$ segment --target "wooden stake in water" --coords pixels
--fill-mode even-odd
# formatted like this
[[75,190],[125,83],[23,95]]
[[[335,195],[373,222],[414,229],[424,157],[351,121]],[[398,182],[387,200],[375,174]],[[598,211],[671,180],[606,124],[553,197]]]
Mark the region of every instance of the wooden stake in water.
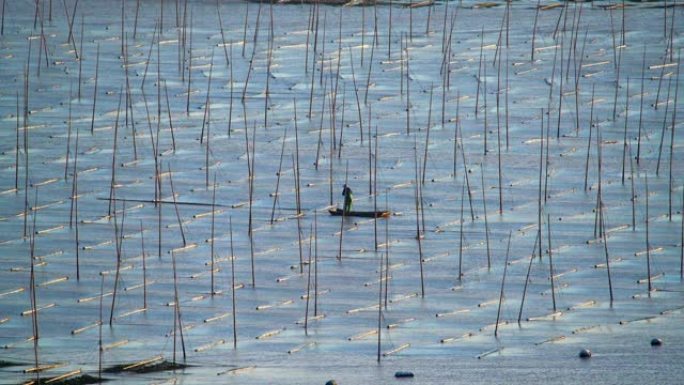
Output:
[[317,212],[318,211],[314,210],[314,259],[313,263],[314,267],[314,289],[313,287],[314,293],[314,317],[318,316],[318,241],[317,218]]
[[378,296],[378,314],[377,333],[378,337],[377,344],[377,362],[380,362],[381,356],[381,340],[382,318],[382,297],[383,281],[382,283],[383,275],[383,258],[380,256],[379,261],[380,267],[379,265]]
[[647,264],[648,295],[650,296],[653,289],[652,287],[651,274],[650,248],[649,233],[649,201],[648,178],[648,173],[645,176],[645,208],[646,206],[645,215],[645,227],[646,225],[645,233]]
[[627,149],[628,144],[627,141],[628,117],[629,113],[629,87],[630,81],[629,76],[626,81],[626,87],[625,110],[624,128],[623,145],[622,165],[621,182],[624,187],[625,177],[625,171],[626,167],[625,165]]
[[[668,213],[669,221],[672,222],[672,195],[674,187],[673,170],[675,131],[677,117],[678,97],[678,91],[680,80],[680,76],[679,78],[681,64],[678,64],[677,68],[675,92],[671,126],[670,131],[671,135],[670,139],[669,174],[668,197]],[[678,57],[678,63],[681,63],[681,48]],[[683,211],[682,215],[684,215]]]
[[181,235],[184,248],[187,244],[183,224],[180,215],[177,202],[176,195],[173,182],[172,172],[169,163],[167,166],[168,172],[171,191],[174,208],[178,225]]
[[[337,259],[341,261],[342,257],[342,249],[344,230],[344,223],[346,216],[347,213],[345,209],[346,207],[343,208],[343,213],[341,217],[340,228],[340,237],[338,250]],[[349,163],[347,159],[347,162],[345,172],[345,181],[344,185],[346,186],[348,182],[348,175]]]
[[463,276],[463,272],[462,268],[463,264],[463,252],[464,234],[463,230],[464,224],[464,211],[465,189],[465,175],[463,184],[462,182],[461,199],[460,219],[459,242],[459,254],[458,271],[459,271],[458,275],[458,279],[461,280]]
[[98,83],[99,63],[100,51],[100,47],[98,42],[97,48],[96,59],[95,78],[95,82],[93,96],[93,104],[91,122],[91,135],[95,134],[94,133],[94,124],[96,104],[97,99]]
[[4,26],[5,14],[5,10],[6,0],[3,0],[2,5],[1,19],[0,26],[0,36],[4,35]]
[[486,190],[484,179],[484,168],[482,164],[480,168],[481,172],[482,192],[483,211],[485,226],[486,249],[487,255],[487,265],[488,271],[491,270],[491,258],[489,236],[489,229],[488,224],[486,203],[485,188]]
[[509,234],[506,255],[504,265],[504,270],[502,279],[501,284],[498,307],[497,312],[497,317],[496,321],[494,334],[496,338],[498,335],[498,329],[501,311],[501,308],[504,297],[504,290],[505,282],[507,271],[508,263],[510,248],[510,244],[512,235],[512,231],[509,231]]
[[279,194],[279,188],[282,171],[282,166],[284,154],[285,147],[285,143],[287,138],[287,128],[286,126],[282,142],[281,151],[278,170],[277,175],[276,186],[273,198],[273,203],[270,221],[272,225],[274,221],[275,210],[276,204],[278,202]]
[[69,101],[68,109],[67,128],[67,144],[65,157],[64,178],[65,182],[68,178],[67,171],[68,171],[70,150],[71,139],[72,123],[72,95],[73,83],[70,84]]
[[[610,306],[613,306],[614,299],[611,273],[610,268],[610,264],[608,248],[607,241],[607,234],[605,228],[605,224],[606,223],[602,224],[603,230],[603,237],[604,251],[606,264],[608,283],[609,290]],[[601,215],[601,220],[604,221],[605,217]]]
[[144,232],[142,220],[140,220],[141,247],[142,264],[143,272],[143,309],[147,309],[147,282],[146,261],[146,256],[144,238]]
[[535,260],[537,249],[537,247],[541,242],[539,235],[541,234],[538,231],[534,246],[533,247],[533,251],[529,262],[524,285],[518,317],[517,322],[520,325],[522,317],[522,314],[526,297],[526,294],[529,282],[529,278],[533,261]]
[[420,211],[419,174],[417,154],[418,153],[414,152],[415,166],[415,200],[416,222],[416,238],[418,243],[418,247],[419,253],[418,252],[420,271],[420,275],[421,297],[424,298],[425,296],[423,264],[423,257],[420,226],[419,215]]
[[540,9],[540,1],[542,0],[538,0],[537,3],[534,22],[533,26],[531,44],[531,61],[534,62],[535,46],[536,34],[538,17]]
[[236,349],[237,347],[237,330],[236,315],[237,311],[236,307],[235,278],[235,268],[234,264],[235,258],[233,243],[232,216],[229,219],[230,246],[231,274],[231,290],[232,312],[232,317],[233,325],[232,323],[233,335],[233,348]]
[[638,166],[640,159],[641,141],[642,121],[643,113],[644,91],[645,70],[646,64],[645,66],[646,60],[646,46],[644,46],[644,49],[642,62],[641,81],[640,98],[639,117],[639,121],[637,139],[637,149],[636,160]]
[[118,130],[120,110],[123,96],[122,92],[123,88],[120,87],[119,95],[119,99],[115,121],[113,137],[112,151],[111,174],[110,182],[109,201],[108,215],[111,216],[113,212],[113,205],[115,196],[116,182],[116,160],[118,137]]
[[309,246],[308,261],[307,265],[308,269],[307,278],[306,301],[305,310],[304,325],[305,335],[309,336],[308,335],[308,317],[310,297],[311,285],[311,271],[312,255],[313,233],[313,225],[310,226],[309,242]]
[[171,253],[172,257],[173,280],[174,284],[174,329],[173,333],[174,337],[173,356],[173,364],[176,365],[176,339],[178,334],[180,334],[181,343],[181,347],[183,355],[183,360],[186,361],[186,353],[184,339],[183,327],[181,315],[181,310],[179,300],[178,287],[178,283],[175,254],[172,249]]
[[217,186],[216,179],[216,174],[214,174],[213,184],[212,201],[211,229],[211,243],[210,247],[211,265],[210,269],[211,275],[211,287],[210,287],[212,297],[216,293],[215,288],[215,277],[214,279],[215,271],[215,259],[214,246],[216,241],[215,238],[215,225],[216,203],[216,190]]
[[589,133],[587,141],[587,147],[585,168],[584,183],[584,191],[586,192],[588,188],[588,172],[590,155],[592,135],[593,125],[593,117],[594,103],[595,99],[594,98],[595,84],[592,84],[592,93],[590,114],[589,125]]
[[557,309],[556,306],[556,301],[555,290],[554,275],[552,255],[553,255],[551,241],[551,225],[550,216],[551,215],[547,214],[547,229],[548,245],[549,251],[548,249],[549,259],[549,270],[551,287],[553,310],[555,313]]
[[125,217],[125,203],[124,203],[122,211],[121,228],[119,228],[115,209],[113,212],[114,218],[114,233],[116,249],[116,272],[114,280],[114,284],[110,314],[109,322],[110,328],[113,324],[114,312],[120,278],[121,262],[122,254],[123,232],[124,221]]
[[102,378],[103,356],[104,351],[103,346],[103,339],[102,341],[103,333],[102,329],[103,325],[103,309],[104,287],[104,280],[105,276],[101,274],[101,287],[99,305],[99,320],[98,352],[98,378],[101,382]]

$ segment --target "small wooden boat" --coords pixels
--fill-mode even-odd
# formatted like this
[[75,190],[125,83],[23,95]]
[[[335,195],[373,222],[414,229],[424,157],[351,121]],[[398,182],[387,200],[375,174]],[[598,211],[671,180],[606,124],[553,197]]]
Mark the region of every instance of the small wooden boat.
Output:
[[352,217],[381,218],[385,218],[390,216],[390,211],[350,211],[345,214],[343,210],[344,209],[336,208],[334,209],[328,209],[330,215],[337,216],[343,216],[341,215]]

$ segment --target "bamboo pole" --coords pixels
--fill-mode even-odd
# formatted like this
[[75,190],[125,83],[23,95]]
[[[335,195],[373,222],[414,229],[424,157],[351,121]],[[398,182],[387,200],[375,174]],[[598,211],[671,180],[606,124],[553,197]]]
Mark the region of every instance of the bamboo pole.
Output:
[[276,175],[277,176],[275,192],[273,198],[273,203],[271,212],[270,223],[273,224],[274,220],[275,211],[276,203],[278,202],[280,181],[282,172],[282,166],[286,141],[287,137],[287,128],[286,126],[282,142],[278,171]]
[[649,201],[648,178],[648,173],[645,176],[645,208],[646,206],[645,215],[645,231],[646,253],[647,270],[648,290],[648,296],[650,297],[653,289],[652,285],[651,274],[651,260],[650,251],[649,228]]
[[555,284],[554,279],[553,260],[552,258],[553,254],[551,240],[551,223],[550,216],[551,215],[547,214],[547,233],[548,243],[549,265],[549,272],[551,288],[553,308],[554,314],[557,310],[556,303]]
[[236,317],[237,311],[236,307],[235,278],[235,258],[233,240],[232,219],[232,215],[229,219],[230,247],[230,251],[231,255],[230,257],[231,265],[231,288],[232,318],[233,340],[233,348],[237,350],[237,326]]
[[424,278],[423,259],[420,225],[419,217],[420,209],[419,176],[418,161],[417,156],[416,145],[414,148],[414,157],[415,179],[415,201],[416,223],[416,237],[418,244],[419,256],[420,275],[421,297],[424,298],[425,296]]
[[91,135],[94,135],[94,127],[95,113],[97,97],[98,85],[99,62],[100,52],[100,47],[98,42],[97,48],[96,59],[95,78],[95,82],[93,96],[93,102],[91,122]]
[[484,168],[482,164],[480,168],[481,173],[482,191],[483,213],[484,217],[485,229],[486,247],[487,257],[487,267],[488,271],[491,270],[491,255],[490,250],[489,231],[486,202],[485,189],[486,189],[484,179]]
[[497,312],[497,317],[496,321],[494,334],[496,338],[498,335],[498,329],[501,312],[502,303],[504,298],[504,292],[505,282],[507,271],[508,263],[510,248],[510,244],[512,236],[512,231],[509,231],[509,234],[506,255],[504,265],[504,270],[500,289],[499,302]]
[[529,282],[529,278],[531,270],[532,264],[536,256],[537,248],[538,244],[541,244],[541,240],[539,236],[541,232],[538,232],[536,238],[532,254],[530,258],[526,275],[525,282],[523,289],[517,322],[519,325],[521,324],[522,314],[526,297],[526,294]]
[[463,276],[463,253],[464,233],[463,229],[464,223],[464,211],[465,189],[466,184],[465,181],[465,174],[464,177],[464,182],[462,183],[461,196],[460,222],[459,239],[459,247],[458,270],[458,278],[460,282]]
[[216,182],[216,174],[215,172],[213,182],[212,200],[211,217],[211,235],[210,256],[211,258],[210,269],[211,280],[210,291],[212,297],[216,293],[215,286],[215,251],[214,253],[215,245],[215,232],[216,196],[217,183]]

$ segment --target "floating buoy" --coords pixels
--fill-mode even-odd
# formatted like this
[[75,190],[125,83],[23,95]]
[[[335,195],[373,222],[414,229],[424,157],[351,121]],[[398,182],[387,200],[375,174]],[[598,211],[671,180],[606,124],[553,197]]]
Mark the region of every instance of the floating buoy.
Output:
[[592,356],[592,352],[588,349],[582,349],[579,353],[579,357],[585,359],[589,358]]
[[328,380],[325,385],[336,385],[339,384],[335,381],[337,380],[332,379],[330,380]]
[[663,342],[660,338],[653,338],[650,343],[651,343],[651,346],[660,346],[664,343]]
[[415,375],[411,372],[407,371],[398,371],[396,372],[395,373],[395,377],[398,378],[413,378],[414,376]]

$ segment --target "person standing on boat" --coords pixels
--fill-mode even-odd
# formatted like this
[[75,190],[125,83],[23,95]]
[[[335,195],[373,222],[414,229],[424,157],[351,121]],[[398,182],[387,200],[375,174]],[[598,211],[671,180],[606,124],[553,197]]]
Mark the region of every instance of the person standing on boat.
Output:
[[352,207],[352,203],[353,197],[351,188],[348,187],[347,184],[344,184],[342,194],[344,197],[344,213],[347,214],[351,211]]

